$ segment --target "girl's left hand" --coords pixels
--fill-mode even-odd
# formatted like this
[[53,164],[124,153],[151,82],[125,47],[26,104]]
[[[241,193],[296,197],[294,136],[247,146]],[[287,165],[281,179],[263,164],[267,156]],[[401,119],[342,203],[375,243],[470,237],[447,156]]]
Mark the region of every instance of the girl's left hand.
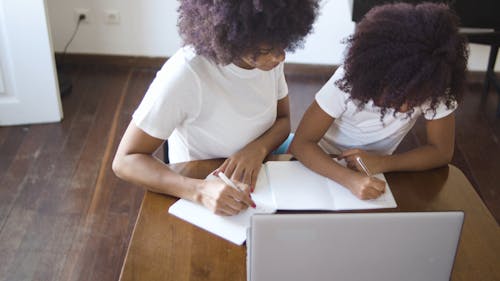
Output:
[[266,154],[256,149],[247,146],[241,150],[227,158],[224,162],[216,171],[221,171],[225,173],[231,180],[239,182],[246,184],[250,187],[251,193],[255,189],[255,185],[257,180],[257,177]]
[[344,159],[347,163],[347,167],[353,170],[357,171],[364,172],[361,166],[357,162],[355,158],[359,156],[367,167],[371,174],[377,174],[383,172],[382,165],[383,156],[372,153],[359,149],[350,149],[342,152],[338,157],[338,159]]

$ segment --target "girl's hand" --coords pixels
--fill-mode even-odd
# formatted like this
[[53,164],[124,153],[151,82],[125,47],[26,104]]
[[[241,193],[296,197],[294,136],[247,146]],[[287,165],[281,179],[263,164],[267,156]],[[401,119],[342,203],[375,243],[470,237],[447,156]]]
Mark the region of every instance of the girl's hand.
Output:
[[255,186],[257,179],[257,177],[262,165],[262,163],[266,155],[262,150],[256,149],[248,146],[229,157],[225,161],[216,171],[216,172],[220,171],[225,173],[231,180],[245,184],[249,186],[252,193],[255,188]]
[[383,156],[372,153],[359,149],[350,149],[342,152],[338,157],[338,159],[344,159],[347,163],[347,167],[353,170],[358,171],[364,173],[364,171],[357,161],[356,162],[356,157],[360,157],[365,165],[366,165],[369,171],[373,174],[375,174],[383,172],[382,165]]
[[352,178],[351,183],[348,187],[353,194],[362,200],[375,199],[382,195],[385,191],[386,183],[378,178],[366,176],[359,173]]
[[234,183],[241,189],[239,190],[227,185],[221,179],[216,179],[212,180],[204,180],[198,188],[198,195],[196,201],[198,202],[216,214],[227,216],[235,215],[248,208],[248,206],[255,208],[255,203],[251,200],[249,189],[247,185],[239,183]]

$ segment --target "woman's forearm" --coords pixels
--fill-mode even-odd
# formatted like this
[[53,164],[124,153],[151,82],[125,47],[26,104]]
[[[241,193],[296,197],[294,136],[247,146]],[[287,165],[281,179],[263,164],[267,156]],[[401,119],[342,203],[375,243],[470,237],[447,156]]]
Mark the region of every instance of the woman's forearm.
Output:
[[187,199],[192,201],[196,201],[197,195],[197,188],[201,182],[200,180],[185,177],[176,173],[160,160],[151,155],[135,153],[137,154],[118,155],[113,162],[113,170],[117,176],[125,180],[144,187],[151,191]]

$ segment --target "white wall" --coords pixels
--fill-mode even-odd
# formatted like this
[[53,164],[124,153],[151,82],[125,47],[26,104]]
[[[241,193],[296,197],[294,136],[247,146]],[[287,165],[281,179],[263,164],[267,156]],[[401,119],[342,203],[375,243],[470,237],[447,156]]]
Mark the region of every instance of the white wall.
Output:
[[[180,40],[176,28],[178,0],[51,0],[47,0],[54,45],[56,52],[62,52],[73,32],[76,25],[75,9],[89,9],[89,23],[82,23],[76,36],[68,49],[68,53],[110,54],[140,56],[170,56],[180,47]],[[120,24],[105,24],[105,14],[107,10],[120,11]]]
[[287,55],[287,62],[311,64],[340,64],[343,60],[345,45],[340,42],[354,32],[354,23],[351,21],[350,8],[348,4],[348,0],[324,0],[321,2],[320,15],[313,27],[313,31],[306,39],[305,45],[303,49],[299,49],[295,53]]
[[[47,0],[55,50],[60,53],[71,36],[76,24],[74,10],[81,8],[89,9],[89,24],[81,24],[77,35],[68,49],[68,53],[81,53],[144,56],[171,56],[180,45],[181,41],[176,28],[178,0]],[[287,62],[314,64],[337,64],[341,63],[345,46],[339,42],[353,32],[354,26],[350,19],[350,8],[347,0],[321,0],[321,14],[314,26],[314,33],[308,36],[305,44],[305,48],[287,56]],[[489,47],[472,44],[469,65],[469,70],[486,70],[489,51]],[[106,24],[104,15],[107,10],[120,11],[120,24]],[[495,70],[500,70],[500,57],[498,57]]]
[[0,63],[0,96],[5,95],[6,95],[4,83],[4,76],[2,72],[2,68]]

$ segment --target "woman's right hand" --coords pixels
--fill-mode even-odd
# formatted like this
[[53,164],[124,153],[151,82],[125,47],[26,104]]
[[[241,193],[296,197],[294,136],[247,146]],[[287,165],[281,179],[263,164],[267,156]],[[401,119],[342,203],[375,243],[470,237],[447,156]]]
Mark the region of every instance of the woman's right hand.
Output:
[[386,182],[383,181],[375,177],[371,177],[364,175],[360,173],[356,173],[356,175],[352,177],[351,183],[348,187],[353,194],[362,200],[375,199],[382,195],[385,191]]
[[221,179],[212,179],[210,180],[203,180],[198,189],[198,194],[196,200],[198,202],[216,214],[227,216],[235,215],[248,208],[249,206],[255,208],[255,204],[250,196],[250,189],[248,185],[236,182],[235,183],[240,189],[241,191],[237,190],[230,186],[225,184]]

